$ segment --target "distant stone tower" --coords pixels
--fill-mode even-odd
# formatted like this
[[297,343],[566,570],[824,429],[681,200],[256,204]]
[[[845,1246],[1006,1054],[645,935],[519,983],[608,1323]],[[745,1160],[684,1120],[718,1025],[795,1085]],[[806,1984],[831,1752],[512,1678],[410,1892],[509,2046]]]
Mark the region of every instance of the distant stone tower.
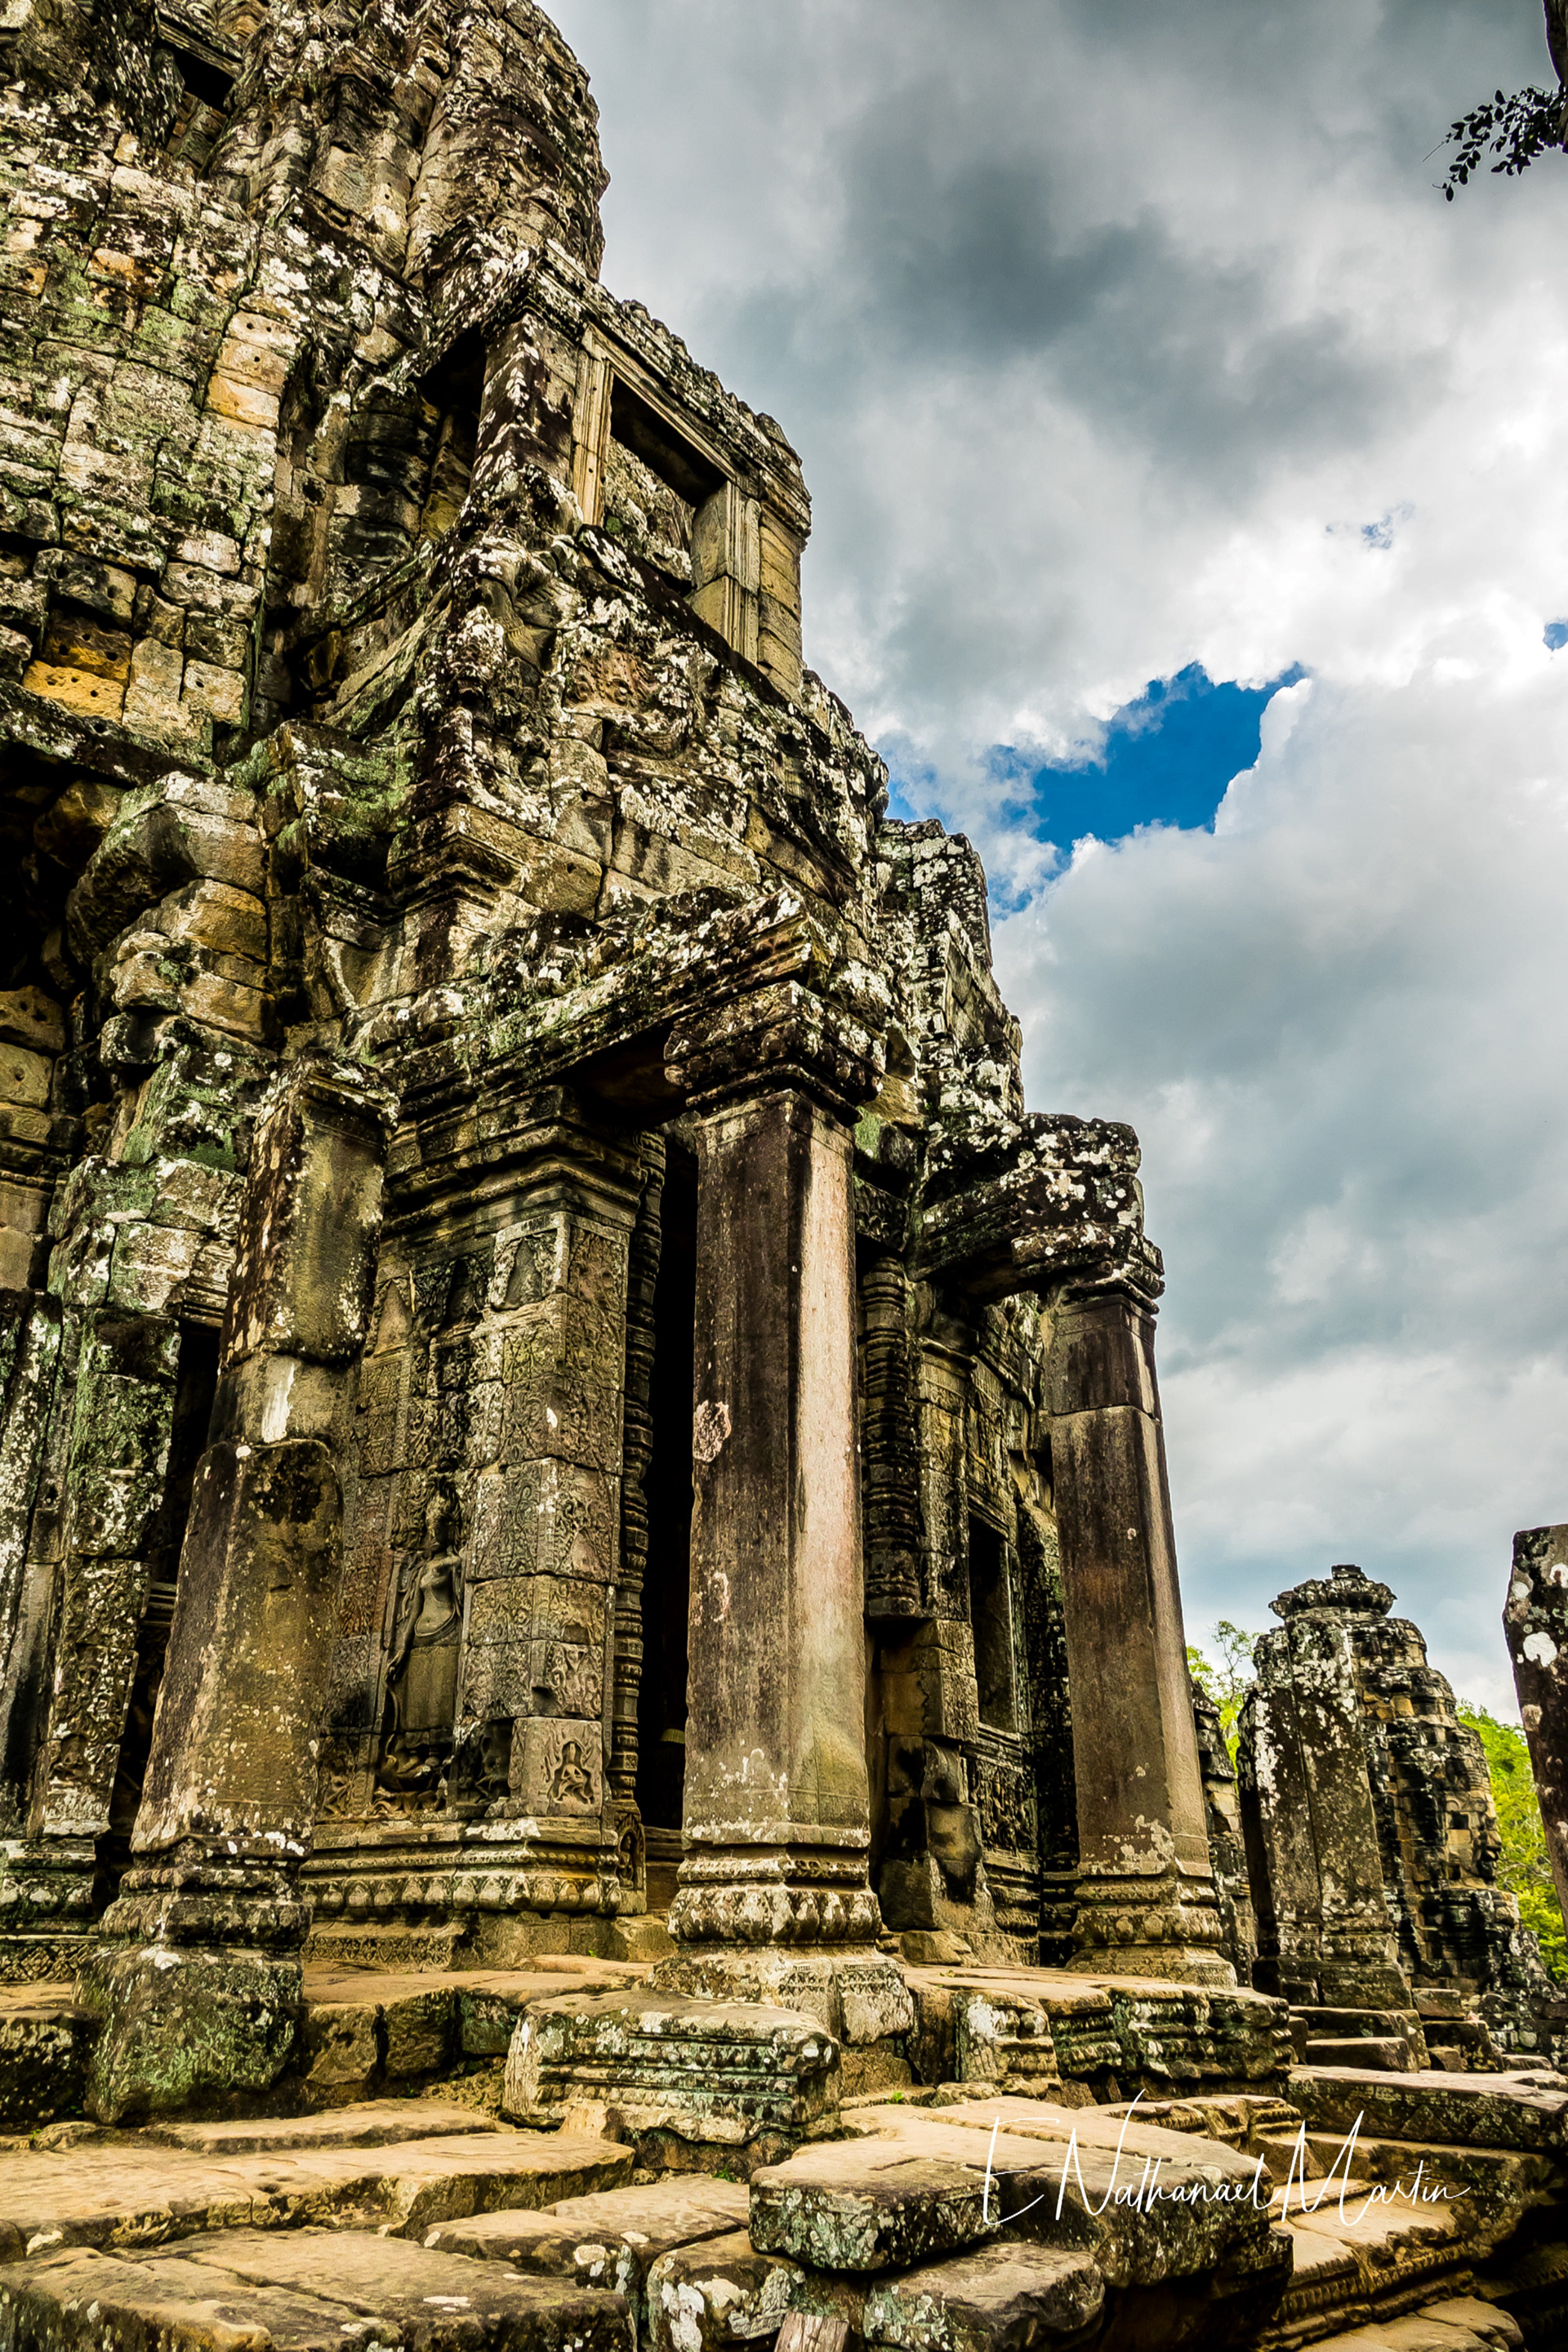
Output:
[[1243,1815],[1259,1939],[1257,1981],[1300,2004],[1399,2009],[1427,1989],[1483,1995],[1504,2034],[1548,1988],[1533,1937],[1521,1928],[1514,1897],[1494,1884],[1500,1843],[1484,1754],[1476,1734],[1458,1720],[1451,1686],[1427,1662],[1424,1639],[1414,1623],[1389,1616],[1394,1592],[1353,1566],[1335,1566],[1329,1579],[1308,1580],[1271,1604],[1285,1622],[1257,1644],[1258,1680],[1245,1709],[1239,1761]]

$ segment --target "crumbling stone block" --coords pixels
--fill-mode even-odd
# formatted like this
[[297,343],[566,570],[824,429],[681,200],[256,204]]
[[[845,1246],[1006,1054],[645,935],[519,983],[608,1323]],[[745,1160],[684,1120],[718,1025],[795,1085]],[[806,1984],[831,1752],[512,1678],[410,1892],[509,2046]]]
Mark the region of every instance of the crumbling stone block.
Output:
[[545,2123],[583,2101],[602,2102],[634,2134],[668,2133],[679,2140],[742,2147],[755,2141],[777,2148],[832,2127],[837,2109],[838,2051],[831,2037],[812,2020],[791,2011],[640,1991],[635,1994],[580,1995],[533,2006],[513,2032],[501,2108],[510,2118]]
[[649,2343],[653,2352],[722,2352],[773,2336],[805,2285],[805,2273],[784,2257],[757,2251],[746,2232],[741,2231],[665,2254],[650,2267],[646,2288]]
[[874,2284],[866,2299],[863,2326],[868,2340],[907,2352],[998,2352],[1016,2345],[1089,2339],[1105,2303],[1105,2284],[1089,2257],[1010,2242],[991,2244],[933,2267],[917,2268],[892,2281]]

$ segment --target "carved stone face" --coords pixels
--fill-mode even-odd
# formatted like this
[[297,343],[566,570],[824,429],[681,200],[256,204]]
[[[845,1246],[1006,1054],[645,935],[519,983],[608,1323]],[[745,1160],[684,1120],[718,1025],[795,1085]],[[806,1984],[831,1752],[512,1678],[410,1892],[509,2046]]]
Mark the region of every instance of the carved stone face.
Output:
[[430,1496],[426,1504],[425,1548],[426,1556],[433,1559],[448,1556],[458,1549],[460,1521],[456,1499],[448,1490],[438,1488]]

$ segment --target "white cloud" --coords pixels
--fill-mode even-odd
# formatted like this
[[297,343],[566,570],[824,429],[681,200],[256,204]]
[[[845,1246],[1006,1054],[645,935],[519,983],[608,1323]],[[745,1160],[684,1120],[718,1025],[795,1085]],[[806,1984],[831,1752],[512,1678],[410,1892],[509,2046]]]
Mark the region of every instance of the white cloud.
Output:
[[1026,1070],[1034,1103],[1132,1118],[1143,1139],[1148,1218],[1169,1262],[1162,1373],[1189,1612],[1200,1629],[1221,1612],[1256,1623],[1279,1586],[1334,1559],[1359,1558],[1394,1582],[1465,1687],[1506,1696],[1498,1626],[1512,1528],[1567,1515],[1568,1095],[1561,1084],[1568,944],[1568,659],[1540,651],[1525,676],[1302,685],[1274,698],[1258,764],[1232,784],[1212,834],[1158,829],[1079,853],[1047,896],[996,928],[998,971],[1026,1021]]
[[[1163,1345],[1179,1540],[1193,1625],[1224,1612],[1256,1624],[1280,1585],[1334,1556],[1386,1572],[1459,1683],[1506,1700],[1499,1619],[1511,1528],[1568,1511],[1563,1017],[1568,655],[1544,652],[1542,625],[1568,612],[1563,164],[1440,202],[1433,146],[1463,107],[1548,72],[1534,0],[1323,0],[1312,10],[1240,0],[999,0],[962,11],[947,0],[559,0],[553,13],[595,79],[609,168],[607,280],[668,318],[745,398],[780,416],[802,450],[817,511],[808,570],[807,652],[936,812],[966,827],[1025,910],[997,928],[1004,982],[1028,1025],[1031,1100],[1132,1118],[1143,1139],[1151,1225],[1170,1264]],[[1261,682],[1299,661],[1315,675],[1270,706],[1258,767],[1233,785],[1212,835],[1156,832],[1055,863],[998,786],[991,746],[1058,750],[1159,677],[1200,660],[1214,677]]]

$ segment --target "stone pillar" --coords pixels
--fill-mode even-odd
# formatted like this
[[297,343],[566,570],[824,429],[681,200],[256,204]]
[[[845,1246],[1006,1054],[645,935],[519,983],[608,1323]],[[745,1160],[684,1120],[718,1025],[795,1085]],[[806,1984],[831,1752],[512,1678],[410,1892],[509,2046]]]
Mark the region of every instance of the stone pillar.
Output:
[[621,1848],[634,1865],[627,1908],[644,1893],[640,1815],[636,1802],[639,1755],[638,1710],[643,1665],[643,1595],[648,1552],[648,1507],[643,1484],[653,1452],[652,1390],[655,1339],[655,1302],[661,1252],[661,1208],[666,1153],[662,1137],[649,1136],[643,1144],[644,1188],[629,1249],[626,1324],[626,1386],[623,1404],[620,1555],[615,1612],[613,1728],[609,1780],[621,1825]]
[[1568,1526],[1557,1525],[1520,1531],[1514,1538],[1512,1569],[1503,1621],[1556,1891],[1568,1914]]
[[900,1621],[919,1615],[926,1603],[921,1558],[921,1479],[922,1458],[916,1421],[909,1278],[900,1260],[888,1254],[870,1262],[860,1277],[860,1298],[864,1339],[865,1391],[862,1434],[866,1545],[866,1612],[868,1618]]
[[72,1336],[79,1347],[60,1512],[45,1514],[58,1527],[59,1555],[53,1598],[34,1594],[32,1614],[55,1617],[47,1717],[23,1837],[7,1843],[3,1905],[8,1937],[0,1969],[8,1975],[26,1972],[32,1950],[49,1973],[69,1972],[85,1948],[70,1942],[91,1928],[98,1839],[107,1831],[148,1582],[145,1554],[163,1494],[174,1402],[179,1329],[171,1318],[101,1307],[81,1318]]
[[865,1672],[857,1456],[853,1198],[848,1131],[804,1095],[790,1089],[713,1111],[700,1127],[689,1696],[686,1754],[685,1830],[692,1849],[670,1917],[670,1933],[686,1945],[868,1945],[881,1926],[868,1878],[869,1809],[863,1727]]
[[1261,1918],[1273,1922],[1262,1954],[1276,1990],[1299,2004],[1405,2011],[1411,2004],[1384,1885],[1354,1652],[1347,1619],[1386,1614],[1394,1594],[1344,1566],[1328,1580],[1310,1580],[1271,1604],[1285,1622],[1257,1645],[1258,1681],[1248,1708],[1252,1867],[1260,1853],[1268,1886],[1256,1899]]
[[341,1499],[337,1468],[345,1376],[363,1343],[372,1300],[384,1159],[394,1115],[385,1093],[353,1066],[310,1059],[283,1072],[257,1125],[210,1443],[197,1471],[141,1812],[132,1840],[133,1863],[78,1982],[79,2000],[101,2017],[88,2096],[100,2119],[171,2110],[201,2096],[266,2090],[293,2059],[300,2009],[300,1950],[309,1924],[297,1877],[312,1836],[318,1745],[340,1566]]
[[1210,1867],[1204,1795],[1191,1704],[1152,1349],[1153,1314],[1136,1297],[1119,1291],[1057,1307],[1047,1370],[1047,1393],[1070,1680],[1080,1851],[1073,1967],[1225,1986],[1233,1983]]
[[901,1976],[874,1945],[883,1924],[869,1882],[870,1805],[866,1753],[868,1699],[858,1465],[854,1111],[879,1086],[890,1001],[885,984],[785,901],[779,919],[740,944],[732,986],[671,1028],[664,1069],[697,1118],[699,1183],[694,1346],[693,1476],[684,1822],[688,1849],[668,1924],[679,1949],[655,1974],[658,1985],[805,2008],[850,2046],[910,2032],[914,2011]]
[[543,1911],[612,1912],[619,1906],[617,1813],[607,1781],[613,1721],[611,1688],[620,1572],[621,1486],[628,1259],[643,1172],[634,1147],[584,1120],[567,1099],[551,1097],[537,1154],[514,1175],[510,1272],[488,1341],[500,1370],[493,1445],[477,1481],[458,1706],[460,1786],[476,1780],[463,1758],[477,1759],[477,1782],[489,1801],[468,1845],[506,1885],[508,1904]]

